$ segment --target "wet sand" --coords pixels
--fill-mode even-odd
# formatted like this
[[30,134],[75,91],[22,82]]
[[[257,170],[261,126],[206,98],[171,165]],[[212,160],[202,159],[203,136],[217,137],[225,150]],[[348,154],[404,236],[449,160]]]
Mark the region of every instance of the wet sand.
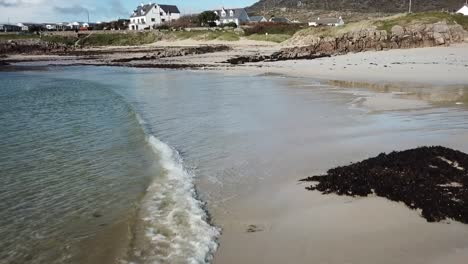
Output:
[[[460,111],[459,122],[464,124],[467,117],[468,68],[467,45],[460,45],[455,47],[361,53],[309,61],[292,61],[278,62],[259,68],[252,64],[234,69],[231,74],[275,74],[293,77],[314,77],[329,85],[329,90],[354,96],[348,99],[349,110],[347,118],[372,123],[376,121],[375,128],[370,129],[357,124],[351,128],[343,126],[344,131],[353,131],[346,135],[333,135],[324,139],[317,136],[304,136],[303,133],[316,133],[306,127],[290,128],[298,134],[299,144],[272,148],[281,157],[272,162],[270,177],[262,177],[261,183],[212,208],[215,222],[223,228],[219,249],[215,256],[214,263],[429,263],[465,263],[468,256],[468,226],[455,221],[449,220],[438,223],[429,223],[416,211],[410,209],[403,204],[377,197],[361,198],[342,197],[305,191],[305,185],[297,182],[301,177],[319,174],[338,165],[344,165],[371,157],[383,151],[403,150],[418,146],[438,144],[468,152],[468,131],[462,128],[450,132],[456,124],[445,123],[442,117]],[[411,128],[405,127],[405,122],[413,122],[439,115],[440,119],[432,120],[434,126],[420,126],[416,124]],[[339,128],[319,122],[317,130],[333,130]],[[333,113],[319,112],[310,115],[325,115]],[[344,68],[351,61],[357,65]],[[390,115],[398,118],[385,120]],[[333,71],[327,69],[338,64]]]
[[[268,165],[269,177],[264,177],[255,185],[211,209],[215,222],[223,228],[220,244],[213,263],[386,263],[464,263],[468,254],[468,226],[454,221],[445,221],[438,223],[429,223],[416,211],[410,209],[403,204],[377,197],[361,198],[342,197],[305,191],[306,184],[297,183],[302,177],[323,173],[328,169],[369,158],[383,151],[401,150],[422,145],[441,144],[468,152],[468,131],[432,133],[443,123],[434,124],[434,128],[416,125],[412,128],[400,127],[402,121],[389,119],[389,124],[382,120],[371,129],[361,124],[349,127],[349,123],[341,128],[350,133],[338,134],[334,125],[322,126],[327,123],[318,123],[318,130],[329,130],[332,135],[324,138],[302,134],[315,132],[304,126],[302,133],[295,130],[299,141],[295,144],[272,146],[272,151],[280,155]],[[436,115],[458,110],[432,104],[428,100],[395,98],[388,93],[381,93],[389,96],[377,97],[386,105],[392,105],[391,108],[381,108],[376,112],[361,104],[345,118],[367,123],[382,118],[388,113],[404,117],[407,121],[421,119],[428,115]],[[468,112],[462,107],[461,118],[467,117]],[[420,103],[408,107],[413,101]],[[450,107],[458,107],[453,101]],[[327,113],[311,113],[311,115],[319,115]],[[238,189],[248,188],[243,185]]]

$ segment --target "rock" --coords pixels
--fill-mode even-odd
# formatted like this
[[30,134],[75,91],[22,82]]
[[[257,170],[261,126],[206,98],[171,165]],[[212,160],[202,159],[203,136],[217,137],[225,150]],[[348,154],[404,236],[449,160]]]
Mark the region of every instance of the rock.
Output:
[[239,35],[244,35],[245,33],[245,32],[242,28],[238,27],[234,29],[234,32]]
[[433,35],[434,40],[437,45],[441,45],[445,44],[445,40],[443,35],[441,33],[435,32]]
[[392,27],[391,32],[393,36],[402,37],[405,33],[405,31],[403,27],[398,25],[396,25]]
[[448,33],[449,31],[449,26],[445,23],[447,22],[441,22],[433,24],[433,32],[440,33]]

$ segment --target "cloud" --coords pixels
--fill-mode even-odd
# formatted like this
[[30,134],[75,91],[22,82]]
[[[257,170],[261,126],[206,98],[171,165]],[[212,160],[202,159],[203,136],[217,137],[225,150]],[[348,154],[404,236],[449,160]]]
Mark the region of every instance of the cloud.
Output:
[[55,12],[62,14],[86,14],[90,11],[88,9],[80,5],[74,5],[70,7],[64,7],[54,6],[53,8]]
[[18,7],[26,5],[32,5],[37,4],[43,2],[43,0],[0,0],[0,7],[7,7],[11,8]]
[[120,0],[111,0],[110,3],[111,8],[110,9],[110,13],[112,13],[116,15],[120,15],[125,16],[129,15],[130,12],[124,6]]
[[0,7],[14,7],[18,6],[22,4],[22,1],[20,0],[0,0]]

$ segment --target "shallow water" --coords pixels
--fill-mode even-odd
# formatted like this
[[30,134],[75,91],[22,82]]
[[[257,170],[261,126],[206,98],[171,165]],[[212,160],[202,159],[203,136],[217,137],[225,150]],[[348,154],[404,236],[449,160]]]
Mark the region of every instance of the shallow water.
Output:
[[[468,151],[468,116],[465,106],[456,104],[459,98],[435,106],[430,100],[409,110],[393,105],[390,111],[367,109],[360,99],[371,100],[374,93],[365,93],[356,86],[351,89],[321,84],[313,80],[272,76],[225,76],[216,73],[97,67],[44,68],[40,71],[0,72],[0,201],[0,258],[5,263],[100,262],[84,257],[92,244],[100,251],[101,235],[118,222],[128,223],[130,232],[114,233],[114,237],[129,236],[129,248],[125,250],[124,258],[135,263],[198,263],[211,262],[221,230],[213,225],[204,209],[208,208],[215,224],[223,225],[227,218],[242,216],[227,214],[232,205],[253,194],[259,186],[273,182],[290,182],[333,167],[372,156],[380,152],[426,145],[442,145]],[[457,94],[466,99],[466,88],[457,87]],[[419,99],[432,98],[430,89]]]

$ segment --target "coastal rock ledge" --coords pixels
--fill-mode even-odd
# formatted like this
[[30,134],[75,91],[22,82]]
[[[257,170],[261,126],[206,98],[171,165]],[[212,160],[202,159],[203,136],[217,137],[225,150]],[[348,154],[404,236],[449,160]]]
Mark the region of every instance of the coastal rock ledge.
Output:
[[439,146],[435,147],[425,147],[387,154],[383,153],[373,158],[347,166],[339,167],[329,170],[326,175],[313,176],[300,181],[312,183],[305,189],[316,190],[324,194],[334,193],[339,195],[356,196],[365,196],[374,195],[386,198],[393,201],[402,202],[412,209],[420,209],[422,216],[430,222],[437,222],[447,219],[451,219],[468,224],[468,154],[447,148]]
[[294,37],[285,44],[292,47],[284,48],[270,56],[262,56],[238,57],[230,59],[226,62],[233,64],[241,64],[247,62],[270,61],[275,61],[299,59],[310,59],[328,56],[339,55],[354,52],[359,52],[375,50],[402,49],[411,48],[430,47],[463,42],[467,33],[460,24],[450,25],[444,22],[430,24],[415,24],[407,27],[403,27],[398,25],[393,26],[389,33],[385,30],[379,30],[376,26],[354,30],[342,33],[338,33],[334,36],[319,36],[315,35]]

